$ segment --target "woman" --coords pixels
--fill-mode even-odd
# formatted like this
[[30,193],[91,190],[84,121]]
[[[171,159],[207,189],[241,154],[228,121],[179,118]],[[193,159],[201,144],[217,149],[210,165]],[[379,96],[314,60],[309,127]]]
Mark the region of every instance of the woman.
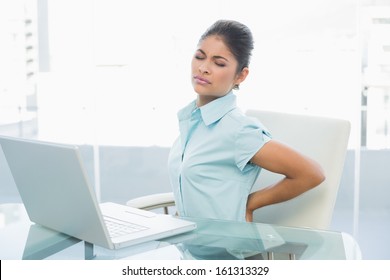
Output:
[[[235,21],[220,20],[211,26],[201,37],[192,60],[191,81],[198,98],[178,112],[180,135],[172,147],[169,158],[170,177],[175,197],[178,214],[182,216],[188,216],[252,222],[254,210],[269,205],[289,200],[318,185],[325,179],[322,170],[318,164],[288,147],[272,139],[271,135],[261,123],[244,115],[236,106],[236,96],[232,91],[244,82],[249,73],[249,64],[253,43],[251,32],[245,25]],[[262,168],[285,175],[283,180],[251,194],[251,189]]]

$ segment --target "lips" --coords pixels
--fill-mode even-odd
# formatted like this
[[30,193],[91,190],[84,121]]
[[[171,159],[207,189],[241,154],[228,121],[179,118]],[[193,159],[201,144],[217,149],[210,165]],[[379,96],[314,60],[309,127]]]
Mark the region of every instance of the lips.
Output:
[[194,76],[195,83],[196,81],[197,83],[205,85],[206,84],[211,84],[211,82],[207,79],[200,76]]

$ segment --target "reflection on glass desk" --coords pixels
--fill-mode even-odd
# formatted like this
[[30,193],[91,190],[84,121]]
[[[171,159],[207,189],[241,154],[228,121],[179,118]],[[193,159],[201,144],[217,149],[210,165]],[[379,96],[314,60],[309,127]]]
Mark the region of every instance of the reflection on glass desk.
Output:
[[118,250],[110,250],[88,244],[71,236],[48,229],[30,222],[22,205],[14,204],[0,205],[0,259],[157,259],[173,260],[178,259],[213,259],[222,260],[227,259],[248,260],[259,259],[313,259],[317,260],[328,259],[336,260],[360,258],[359,247],[349,235],[344,233],[300,228],[296,228],[256,223],[245,223],[204,219],[189,219],[197,223],[197,229],[191,232],[160,240],[141,244]]

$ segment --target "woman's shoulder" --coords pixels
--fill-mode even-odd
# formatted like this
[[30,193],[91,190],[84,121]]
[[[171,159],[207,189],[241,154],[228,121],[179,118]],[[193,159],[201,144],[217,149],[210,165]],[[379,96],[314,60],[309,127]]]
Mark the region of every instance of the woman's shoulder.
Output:
[[253,117],[248,116],[244,113],[243,113],[241,109],[237,108],[235,108],[235,109],[229,112],[226,117],[233,123],[239,127],[241,128],[246,127],[256,127],[261,128],[259,127],[264,127],[261,122],[257,119]]

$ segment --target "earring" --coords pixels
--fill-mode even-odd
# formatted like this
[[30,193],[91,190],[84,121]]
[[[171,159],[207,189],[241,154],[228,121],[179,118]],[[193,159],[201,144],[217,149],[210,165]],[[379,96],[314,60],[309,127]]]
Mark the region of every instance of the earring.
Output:
[[235,84],[237,85],[234,85],[233,89],[235,90],[239,90],[239,84]]

